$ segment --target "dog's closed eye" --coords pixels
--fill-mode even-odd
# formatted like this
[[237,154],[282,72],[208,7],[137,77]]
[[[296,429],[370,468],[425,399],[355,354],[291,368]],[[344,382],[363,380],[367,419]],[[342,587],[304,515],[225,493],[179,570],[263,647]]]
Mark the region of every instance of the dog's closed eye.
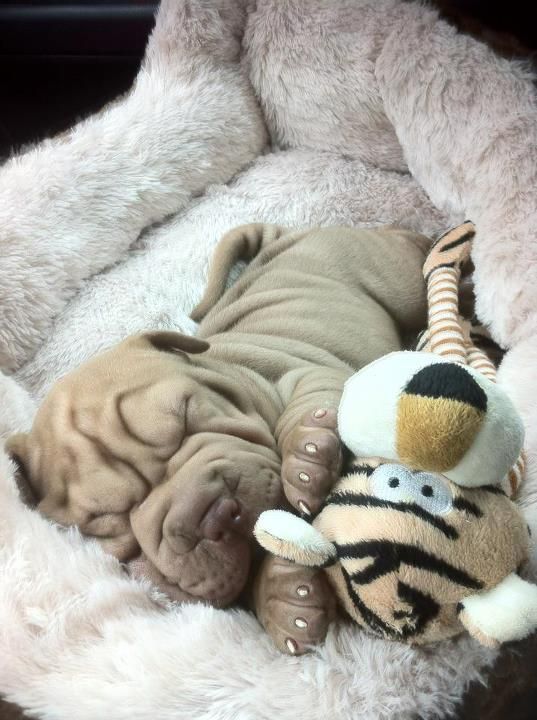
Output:
[[119,513],[111,512],[102,512],[104,513],[90,515],[87,521],[79,524],[83,533],[98,538],[104,538],[115,537],[123,534],[130,529],[129,516],[129,512],[123,512]]

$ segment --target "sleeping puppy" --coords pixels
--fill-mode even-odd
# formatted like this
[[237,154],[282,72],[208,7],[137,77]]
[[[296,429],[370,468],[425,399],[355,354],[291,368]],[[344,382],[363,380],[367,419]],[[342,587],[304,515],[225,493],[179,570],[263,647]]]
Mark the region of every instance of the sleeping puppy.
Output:
[[[424,236],[391,227],[368,230],[337,227],[292,231],[274,226],[253,224],[229,232],[216,248],[205,296],[192,317],[201,322],[197,338],[164,331],[131,337],[58,381],[38,411],[31,433],[12,436],[7,448],[19,462],[40,512],[64,526],[75,525],[139,574],[149,578],[174,600],[207,602],[222,607],[236,601],[249,581],[252,556],[252,527],[261,512],[287,502],[305,516],[315,513],[340,472],[343,454],[336,431],[336,411],[346,378],[366,364],[402,346],[402,338],[426,325],[426,300],[421,268],[430,243]],[[252,588],[257,614],[280,648],[296,654],[323,637],[332,611],[329,593],[318,572],[303,570],[273,558],[264,561]],[[240,258],[252,261],[234,286],[225,290],[230,270]]]

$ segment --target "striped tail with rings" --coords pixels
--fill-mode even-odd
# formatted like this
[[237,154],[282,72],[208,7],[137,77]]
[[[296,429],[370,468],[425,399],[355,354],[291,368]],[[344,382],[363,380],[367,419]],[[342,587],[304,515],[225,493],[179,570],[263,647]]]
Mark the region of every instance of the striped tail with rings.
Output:
[[[423,272],[427,287],[428,307],[428,326],[426,332],[420,338],[417,349],[429,351],[439,355],[447,360],[467,365],[480,372],[492,381],[496,382],[496,367],[483,350],[475,345],[472,337],[474,333],[483,337],[489,336],[483,326],[474,326],[462,317],[459,310],[459,290],[463,265],[469,261],[472,241],[475,234],[475,227],[472,222],[467,221],[443,234],[433,245],[424,265]],[[516,494],[525,473],[525,457],[523,451],[507,477],[509,491],[512,497]]]

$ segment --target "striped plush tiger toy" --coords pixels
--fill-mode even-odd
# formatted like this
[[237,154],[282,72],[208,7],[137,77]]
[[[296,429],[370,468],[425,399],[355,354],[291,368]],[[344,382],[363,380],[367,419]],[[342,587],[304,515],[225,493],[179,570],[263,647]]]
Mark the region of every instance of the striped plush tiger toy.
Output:
[[523,425],[508,396],[495,383],[495,367],[473,343],[471,326],[461,320],[458,310],[458,292],[462,263],[468,258],[474,225],[466,223],[442,236],[434,245],[424,267],[429,299],[429,326],[421,347],[433,352],[394,352],[356,373],[345,386],[338,414],[338,429],[343,442],[355,457],[350,473],[337,483],[312,522],[278,509],[261,514],[254,531],[259,543],[273,554],[310,567],[324,567],[342,607],[362,628],[384,637],[412,643],[428,643],[455,635],[465,628],[479,641],[490,646],[525,637],[537,627],[537,588],[518,576],[529,552],[529,529],[511,498],[523,473]]

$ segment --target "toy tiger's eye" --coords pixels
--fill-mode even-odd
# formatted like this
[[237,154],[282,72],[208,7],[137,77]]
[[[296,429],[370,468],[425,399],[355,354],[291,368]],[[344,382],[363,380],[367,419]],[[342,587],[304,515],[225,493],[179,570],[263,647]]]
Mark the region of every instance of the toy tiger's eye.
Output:
[[370,478],[370,490],[375,497],[392,503],[403,504],[407,506],[417,505],[431,514],[441,514],[451,511],[453,504],[452,494],[448,482],[441,475],[420,471],[414,471],[403,465],[389,463],[380,465],[372,474]]

